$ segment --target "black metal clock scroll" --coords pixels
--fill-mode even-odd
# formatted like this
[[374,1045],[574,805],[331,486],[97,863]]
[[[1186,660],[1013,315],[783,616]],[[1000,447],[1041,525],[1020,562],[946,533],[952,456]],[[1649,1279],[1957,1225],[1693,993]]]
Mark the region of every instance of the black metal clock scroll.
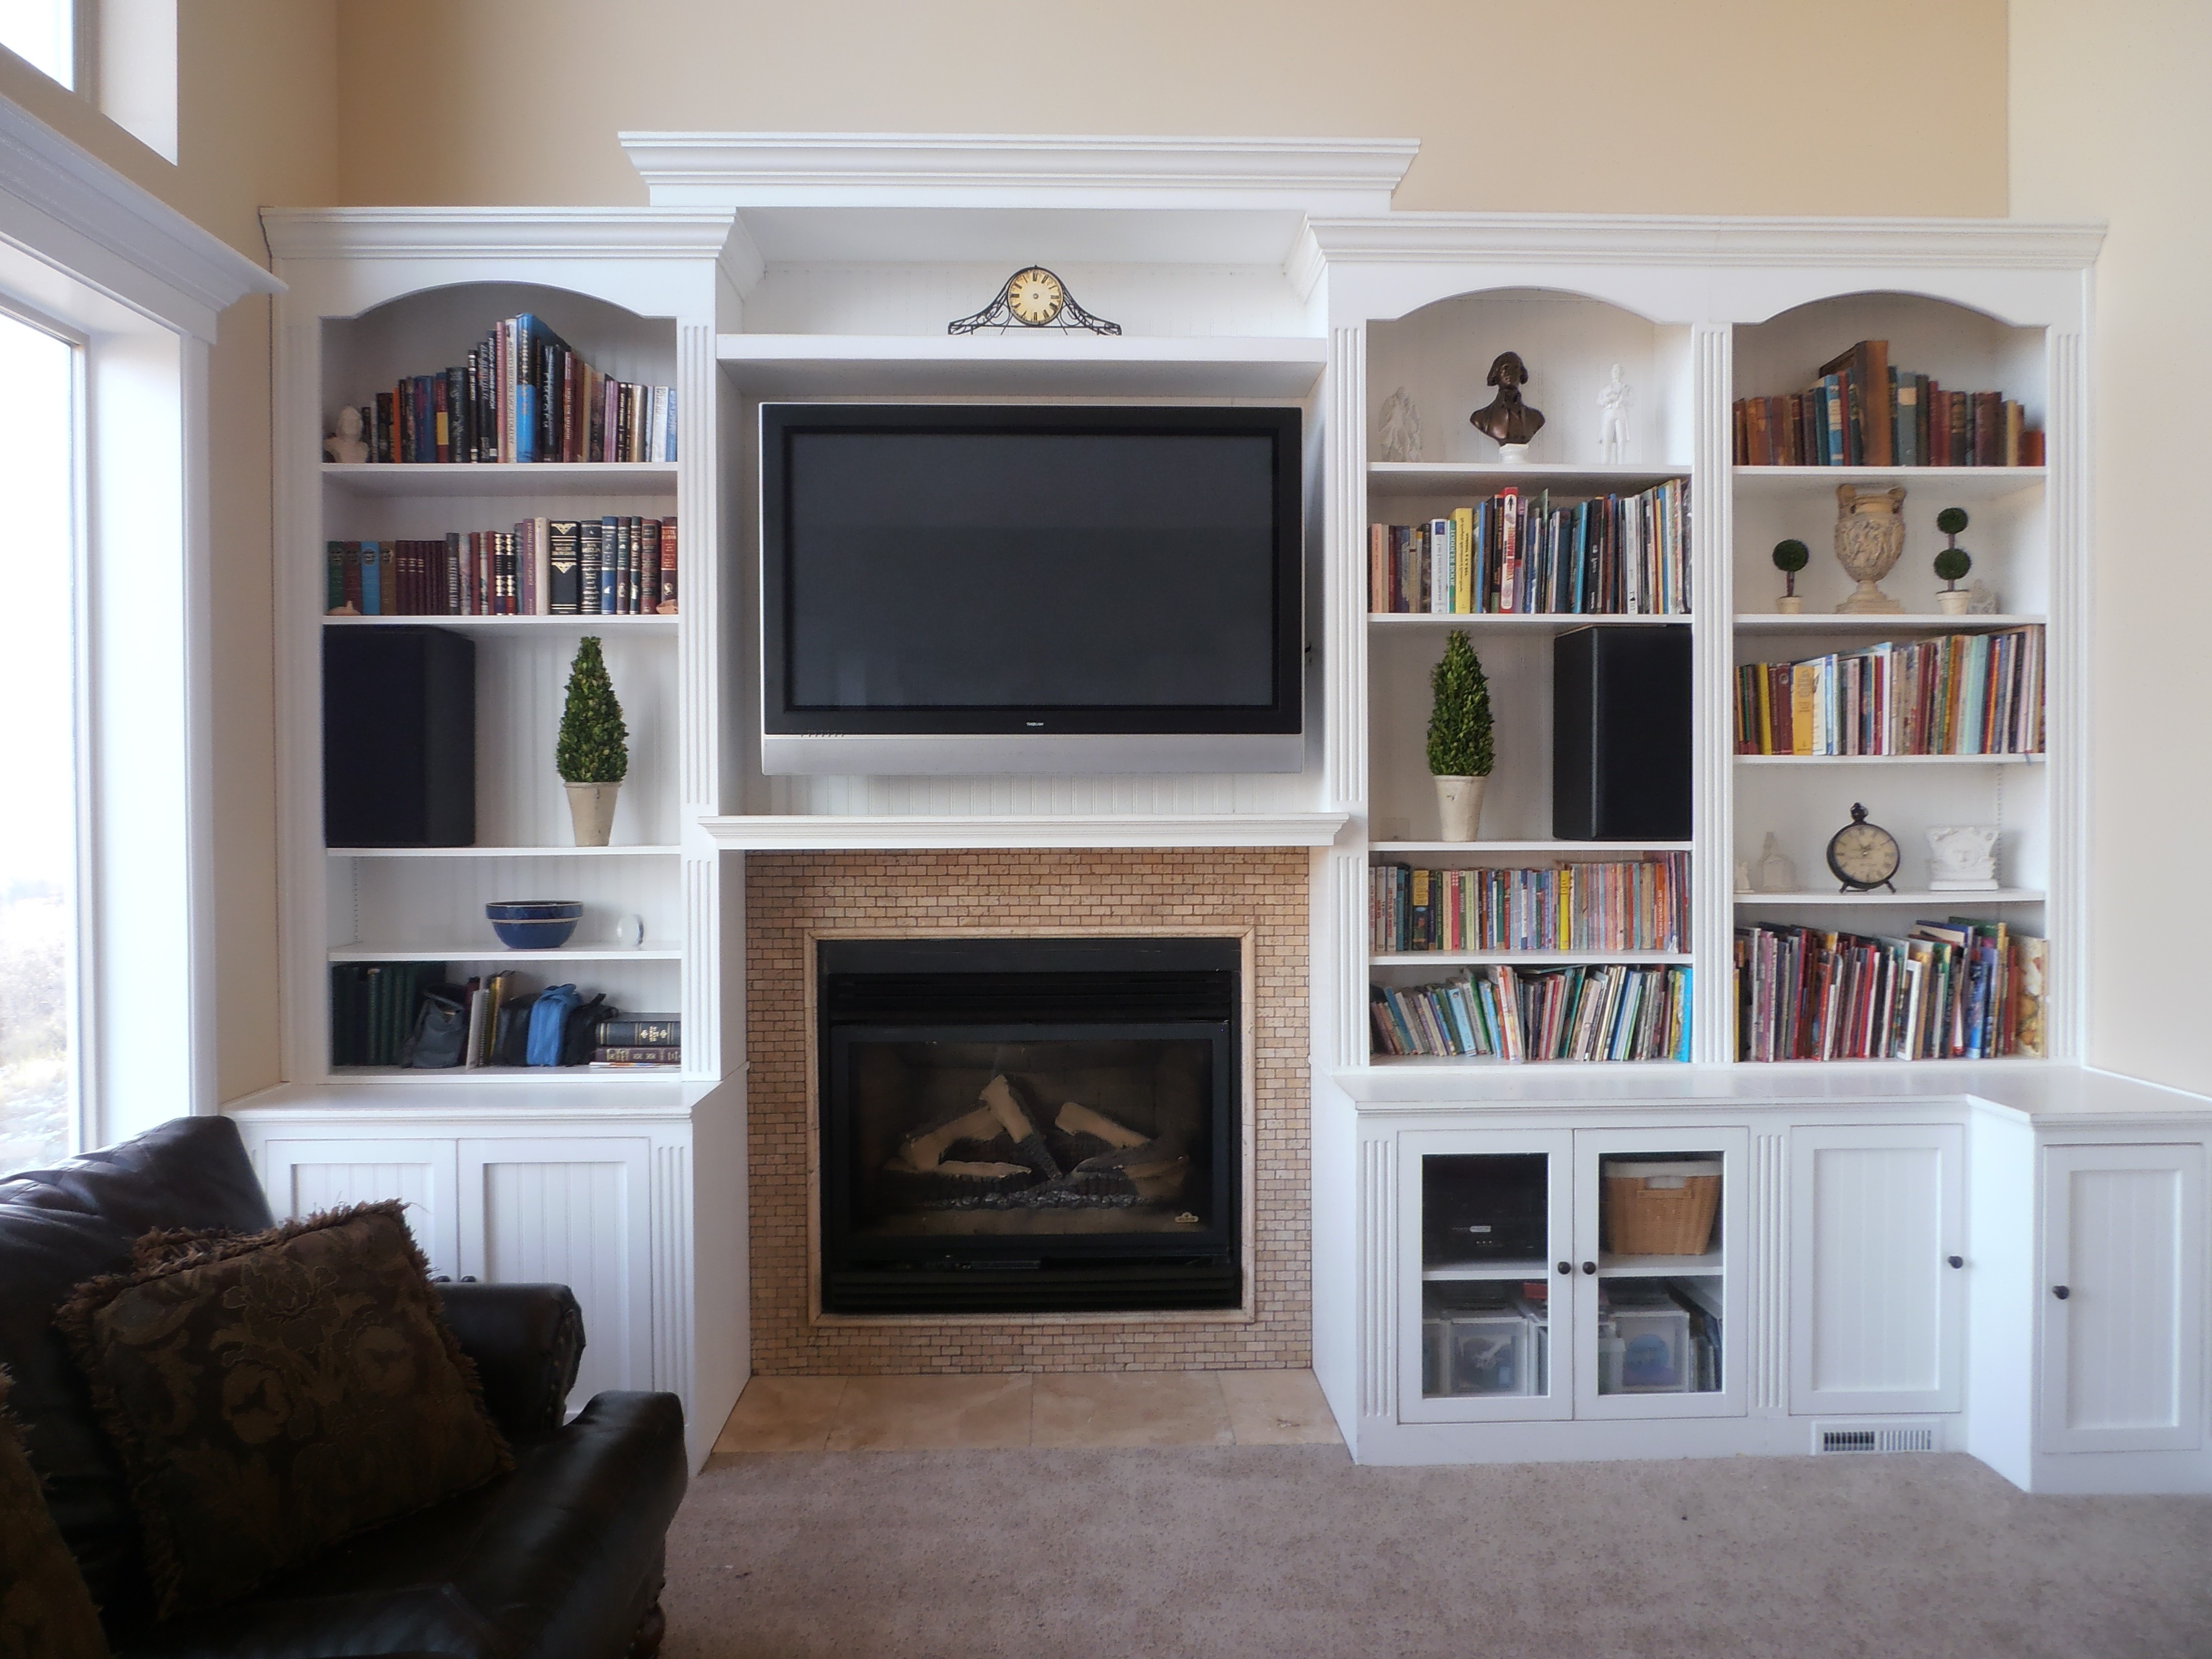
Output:
[[1075,301],[1062,281],[1054,273],[1040,266],[1030,266],[1011,275],[988,305],[975,313],[947,324],[949,335],[969,335],[988,327],[1082,328],[1100,335],[1118,336],[1122,332],[1120,325],[1092,316]]

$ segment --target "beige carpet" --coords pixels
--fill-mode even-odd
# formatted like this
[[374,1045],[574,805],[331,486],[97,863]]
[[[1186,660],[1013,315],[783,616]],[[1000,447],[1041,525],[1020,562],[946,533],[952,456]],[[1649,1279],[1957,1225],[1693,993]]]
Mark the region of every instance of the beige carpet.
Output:
[[670,1537],[667,1659],[884,1656],[1304,1659],[1304,1656],[1691,1659],[2106,1659],[2212,1654],[2212,1500],[2029,1498],[1962,1454],[1401,1470],[1358,1469],[1337,1446],[1228,1447],[1162,1449],[1042,1449],[761,1454],[720,1457],[695,1481]]

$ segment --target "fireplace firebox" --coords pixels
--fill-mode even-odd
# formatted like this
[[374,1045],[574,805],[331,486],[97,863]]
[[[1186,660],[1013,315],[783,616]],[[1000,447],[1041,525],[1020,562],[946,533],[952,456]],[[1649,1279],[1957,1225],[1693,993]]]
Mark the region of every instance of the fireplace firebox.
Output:
[[1233,1308],[1240,1302],[1241,941],[1218,939],[960,939],[822,940],[817,946],[822,1310],[834,1314],[1024,1313]]

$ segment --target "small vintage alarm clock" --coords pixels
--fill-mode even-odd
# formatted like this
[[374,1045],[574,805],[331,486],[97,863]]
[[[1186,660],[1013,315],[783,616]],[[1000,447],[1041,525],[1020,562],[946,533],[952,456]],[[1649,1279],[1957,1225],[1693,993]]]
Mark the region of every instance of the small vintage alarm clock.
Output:
[[1885,887],[1895,892],[1893,878],[1901,862],[1899,845],[1888,830],[1869,822],[1863,805],[1853,803],[1850,823],[1839,830],[1830,840],[1826,852],[1828,866],[1845,892],[1866,892]]

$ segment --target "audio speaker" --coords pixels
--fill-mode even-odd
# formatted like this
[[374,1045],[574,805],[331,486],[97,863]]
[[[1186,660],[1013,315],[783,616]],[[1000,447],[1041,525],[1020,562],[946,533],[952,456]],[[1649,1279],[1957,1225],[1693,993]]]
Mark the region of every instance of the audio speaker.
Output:
[[323,743],[325,845],[368,847],[468,846],[475,842],[475,674],[473,642],[465,636],[434,628],[374,624],[324,629]]
[[1558,635],[1553,642],[1553,836],[1568,840],[1686,841],[1692,836],[1692,641],[1687,625],[1589,627]]

